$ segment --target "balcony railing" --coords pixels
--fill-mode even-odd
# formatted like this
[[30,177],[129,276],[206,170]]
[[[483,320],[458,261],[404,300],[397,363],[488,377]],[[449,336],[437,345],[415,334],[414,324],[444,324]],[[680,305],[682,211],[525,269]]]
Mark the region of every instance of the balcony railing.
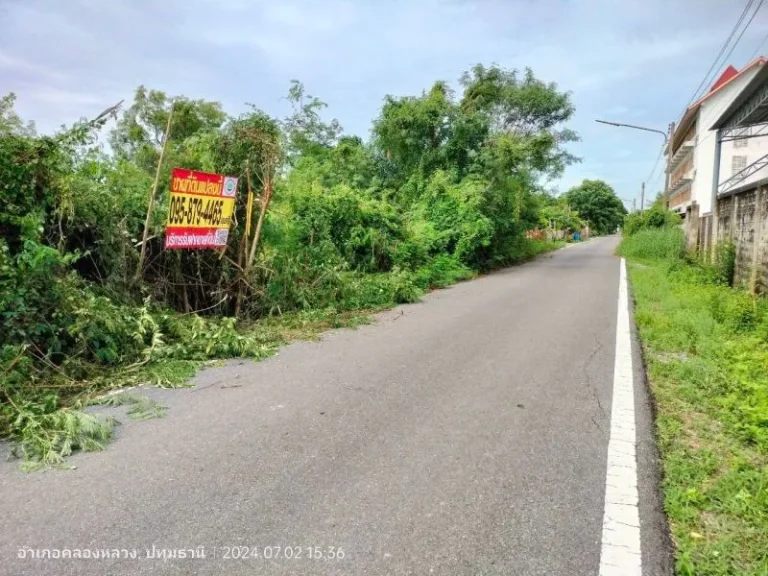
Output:
[[689,139],[682,143],[674,154],[670,161],[670,169],[673,170],[679,166],[689,155],[695,147],[695,143],[693,139]]
[[676,193],[692,183],[694,178],[694,170],[691,168],[676,180],[670,182],[668,193],[668,197],[672,197]]
[[682,191],[678,192],[670,198],[669,203],[670,208],[677,210],[683,209],[686,207],[684,205],[691,200],[691,192],[690,188],[688,189],[683,189]]

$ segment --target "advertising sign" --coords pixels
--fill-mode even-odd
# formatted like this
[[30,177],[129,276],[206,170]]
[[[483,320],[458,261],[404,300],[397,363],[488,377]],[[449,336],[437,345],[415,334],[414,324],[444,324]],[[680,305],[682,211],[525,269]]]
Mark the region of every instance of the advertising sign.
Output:
[[175,168],[172,172],[170,190],[170,203],[166,230],[165,249],[175,249],[220,248],[226,246],[231,222],[234,210],[238,178],[184,169]]

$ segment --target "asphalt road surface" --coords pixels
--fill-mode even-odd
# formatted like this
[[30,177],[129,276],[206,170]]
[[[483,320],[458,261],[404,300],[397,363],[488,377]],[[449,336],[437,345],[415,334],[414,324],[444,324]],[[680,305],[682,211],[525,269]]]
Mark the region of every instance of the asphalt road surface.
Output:
[[[202,372],[194,389],[151,392],[170,408],[165,418],[122,425],[117,440],[101,453],[79,454],[71,460],[76,470],[22,473],[17,462],[0,463],[0,574],[7,575],[366,575],[595,575],[599,574],[615,356],[620,260],[613,253],[617,239],[605,238],[566,248],[532,262],[429,294],[422,303],[404,306],[378,316],[373,325],[329,333],[321,341],[295,343],[261,364],[238,361]],[[643,576],[669,574],[669,548],[657,490],[657,471],[649,405],[637,345],[633,341],[639,506]],[[55,554],[68,550],[125,550],[129,558],[70,559],[18,558],[23,546]],[[159,557],[159,550],[194,550],[201,558]]]

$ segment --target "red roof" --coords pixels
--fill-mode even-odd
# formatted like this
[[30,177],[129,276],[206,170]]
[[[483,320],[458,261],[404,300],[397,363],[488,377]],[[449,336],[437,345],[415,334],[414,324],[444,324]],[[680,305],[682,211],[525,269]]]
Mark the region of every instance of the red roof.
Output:
[[730,64],[712,86],[709,91],[710,93],[716,90],[724,84],[738,75],[739,75],[739,71]]
[[698,100],[690,105],[686,110],[676,128],[671,142],[673,150],[676,150],[682,140],[683,135],[687,132],[697,113],[702,103],[731,82],[754,67],[765,65],[768,61],[768,59],[762,56],[758,56],[748,64],[740,71],[730,65],[723,72],[707,93],[703,94]]

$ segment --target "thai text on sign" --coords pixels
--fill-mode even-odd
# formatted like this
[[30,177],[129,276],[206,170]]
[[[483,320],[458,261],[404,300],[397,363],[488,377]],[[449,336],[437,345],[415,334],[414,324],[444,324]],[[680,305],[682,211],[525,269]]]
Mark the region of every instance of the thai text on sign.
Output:
[[170,189],[170,200],[167,224],[165,245],[166,249],[205,248],[218,248],[226,246],[231,222],[234,210],[238,178],[183,169],[176,168],[172,170]]

